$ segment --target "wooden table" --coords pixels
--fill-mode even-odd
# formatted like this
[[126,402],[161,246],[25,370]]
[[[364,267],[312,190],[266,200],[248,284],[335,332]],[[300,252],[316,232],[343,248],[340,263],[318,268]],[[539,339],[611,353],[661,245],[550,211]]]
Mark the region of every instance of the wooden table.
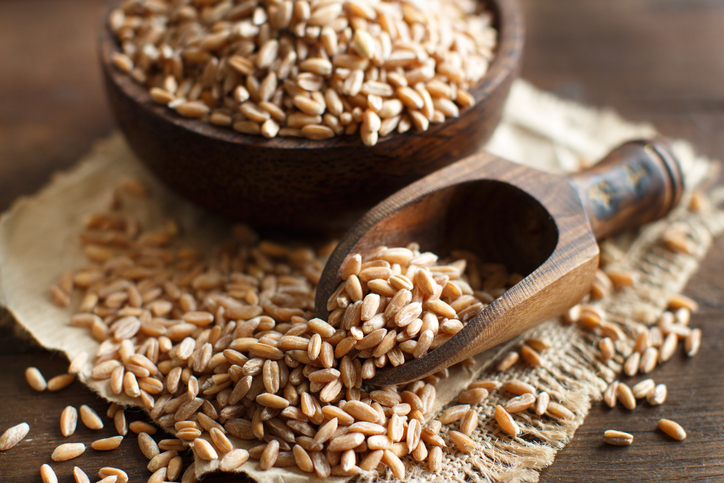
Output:
[[[653,122],[665,135],[690,139],[701,153],[724,160],[724,57],[721,53],[724,36],[724,4],[703,0],[524,0],[528,30],[523,76],[538,86],[570,99],[596,106],[612,106],[628,119]],[[0,210],[5,210],[19,196],[31,194],[49,181],[54,171],[67,168],[89,149],[94,140],[111,132],[115,128],[104,99],[95,54],[96,29],[105,4],[96,0],[0,0]],[[542,482],[724,480],[724,275],[724,238],[719,239],[686,291],[703,306],[691,323],[705,332],[700,354],[692,360],[676,357],[652,375],[669,386],[669,400],[659,408],[641,407],[632,414],[595,405],[570,444],[559,453],[554,464],[542,472]],[[38,395],[27,387],[22,373],[27,365],[36,365],[49,376],[65,371],[65,358],[31,347],[6,329],[0,332],[0,400],[5,407],[0,412],[0,429],[24,420],[30,423],[34,440],[0,456],[0,479],[4,482],[40,482],[38,468],[62,439],[57,419],[65,405],[89,404],[101,412],[108,406],[79,384],[58,393]],[[107,464],[127,468],[132,481],[147,480],[146,462],[133,441],[126,441],[119,450],[106,454],[90,451],[77,462],[91,474]],[[654,429],[659,417],[677,419],[690,434],[684,443],[673,443]],[[625,448],[606,447],[601,440],[602,432],[612,427],[634,433],[636,444]],[[73,461],[57,465],[61,482],[71,482]],[[93,436],[83,427],[70,440],[88,442]],[[109,426],[97,434],[110,437],[115,431]],[[223,477],[214,477],[205,481],[229,481]]]

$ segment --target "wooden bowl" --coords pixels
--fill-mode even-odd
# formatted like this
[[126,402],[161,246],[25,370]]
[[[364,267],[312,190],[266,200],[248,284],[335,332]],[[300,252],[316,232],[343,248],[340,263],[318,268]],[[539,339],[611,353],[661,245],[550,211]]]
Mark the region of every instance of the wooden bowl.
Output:
[[517,0],[488,0],[499,35],[497,51],[486,77],[471,91],[477,104],[464,110],[459,118],[432,125],[425,133],[392,134],[372,147],[365,146],[357,136],[343,136],[321,141],[279,137],[271,139],[243,134],[196,120],[184,118],[166,107],[153,103],[148,90],[114,67],[111,61],[112,54],[119,51],[119,45],[106,27],[100,37],[100,54],[107,94],[117,122],[135,153],[159,178],[180,194],[208,210],[233,220],[246,222],[257,228],[312,233],[337,233],[346,229],[364,212],[392,193],[426,175],[474,152],[488,140],[498,123],[512,82],[519,72],[524,36],[522,13]]

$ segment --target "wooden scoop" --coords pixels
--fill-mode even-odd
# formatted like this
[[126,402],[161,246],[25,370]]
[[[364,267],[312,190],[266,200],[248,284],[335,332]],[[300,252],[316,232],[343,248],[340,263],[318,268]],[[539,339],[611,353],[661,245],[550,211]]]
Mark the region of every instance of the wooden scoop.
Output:
[[342,281],[341,268],[351,254],[368,252],[379,246],[404,246],[413,241],[419,242],[422,250],[445,254],[457,248],[477,253],[483,261],[504,264],[509,271],[527,275],[488,306],[451,339],[423,357],[378,373],[370,382],[375,385],[404,384],[435,373],[506,341],[544,321],[561,314],[580,301],[589,290],[597,269],[599,252],[596,239],[661,218],[677,204],[684,189],[680,166],[662,140],[629,142],[617,148],[596,165],[569,178],[559,176],[516,164],[487,153],[476,154],[433,173],[389,197],[371,210],[348,231],[329,258],[317,290],[316,315],[326,320],[328,299]]

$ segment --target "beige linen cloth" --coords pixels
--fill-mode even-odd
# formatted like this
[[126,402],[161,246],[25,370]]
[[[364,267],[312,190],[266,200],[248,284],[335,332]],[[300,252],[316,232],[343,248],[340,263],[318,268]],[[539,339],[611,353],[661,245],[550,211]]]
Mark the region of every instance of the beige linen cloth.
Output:
[[[86,330],[67,325],[76,299],[67,310],[52,305],[47,288],[66,270],[80,268],[87,263],[77,238],[85,214],[102,210],[119,178],[136,177],[150,186],[151,200],[132,201],[129,209],[148,229],[174,217],[182,230],[185,244],[207,249],[227,231],[225,224],[209,217],[162,186],[141,165],[118,133],[97,143],[91,153],[69,172],[57,175],[49,185],[33,197],[19,200],[0,220],[0,301],[32,337],[45,347],[64,352],[70,359],[82,350],[94,354],[98,344]],[[573,410],[576,416],[573,421],[558,421],[525,413],[516,415],[523,434],[515,440],[499,430],[492,415],[495,405],[503,400],[496,391],[478,408],[481,424],[473,436],[478,448],[467,456],[450,449],[445,452],[442,472],[435,476],[407,457],[407,481],[538,481],[538,470],[552,463],[556,452],[566,444],[583,421],[592,402],[600,401],[603,389],[620,371],[623,358],[632,348],[630,337],[616,343],[619,356],[605,364],[600,361],[590,334],[554,319],[522,336],[548,336],[554,346],[545,352],[546,368],[519,368],[499,374],[489,369],[496,362],[496,353],[520,343],[516,341],[477,357],[475,366],[456,369],[438,388],[437,414],[472,381],[482,377],[503,381],[514,378],[527,381]],[[654,324],[664,307],[668,295],[680,292],[709,249],[712,238],[724,230],[724,214],[715,203],[724,199],[723,187],[712,192],[703,210],[694,213],[686,208],[693,189],[716,177],[718,164],[697,156],[686,142],[674,141],[674,149],[685,171],[687,191],[679,207],[663,220],[604,242],[601,252],[619,268],[638,272],[640,283],[597,302],[622,325],[630,336],[640,324]],[[651,136],[656,132],[651,126],[627,123],[612,112],[591,110],[539,91],[523,81],[515,82],[500,125],[485,149],[510,160],[553,172],[570,172],[589,165],[626,140]],[[265,473],[251,460],[240,468],[258,482],[298,483],[318,480],[298,471],[275,468]],[[674,222],[685,227],[695,250],[690,254],[675,254],[664,249],[659,239],[663,230]],[[79,378],[109,400],[132,405],[132,399],[111,393],[106,382],[91,380],[89,364]],[[196,470],[199,476],[214,470],[217,463],[197,461]],[[391,474],[374,474],[362,475],[361,480],[394,480]],[[327,478],[341,483],[346,478]],[[241,446],[250,442],[234,441]]]

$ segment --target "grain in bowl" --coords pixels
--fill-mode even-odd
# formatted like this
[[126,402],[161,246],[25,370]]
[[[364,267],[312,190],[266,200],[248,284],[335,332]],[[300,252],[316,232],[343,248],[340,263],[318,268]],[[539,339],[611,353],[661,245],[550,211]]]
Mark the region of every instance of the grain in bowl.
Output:
[[321,139],[358,132],[364,144],[373,145],[392,132],[426,131],[431,123],[441,123],[476,102],[469,90],[485,76],[497,46],[497,33],[492,24],[492,15],[473,0],[414,2],[349,0],[257,2],[253,0],[237,3],[231,1],[170,3],[159,0],[127,0],[109,15],[108,25],[122,48],[112,56],[113,65],[147,88],[155,102],[166,105],[184,117],[196,118],[240,132],[268,137],[291,136]]

